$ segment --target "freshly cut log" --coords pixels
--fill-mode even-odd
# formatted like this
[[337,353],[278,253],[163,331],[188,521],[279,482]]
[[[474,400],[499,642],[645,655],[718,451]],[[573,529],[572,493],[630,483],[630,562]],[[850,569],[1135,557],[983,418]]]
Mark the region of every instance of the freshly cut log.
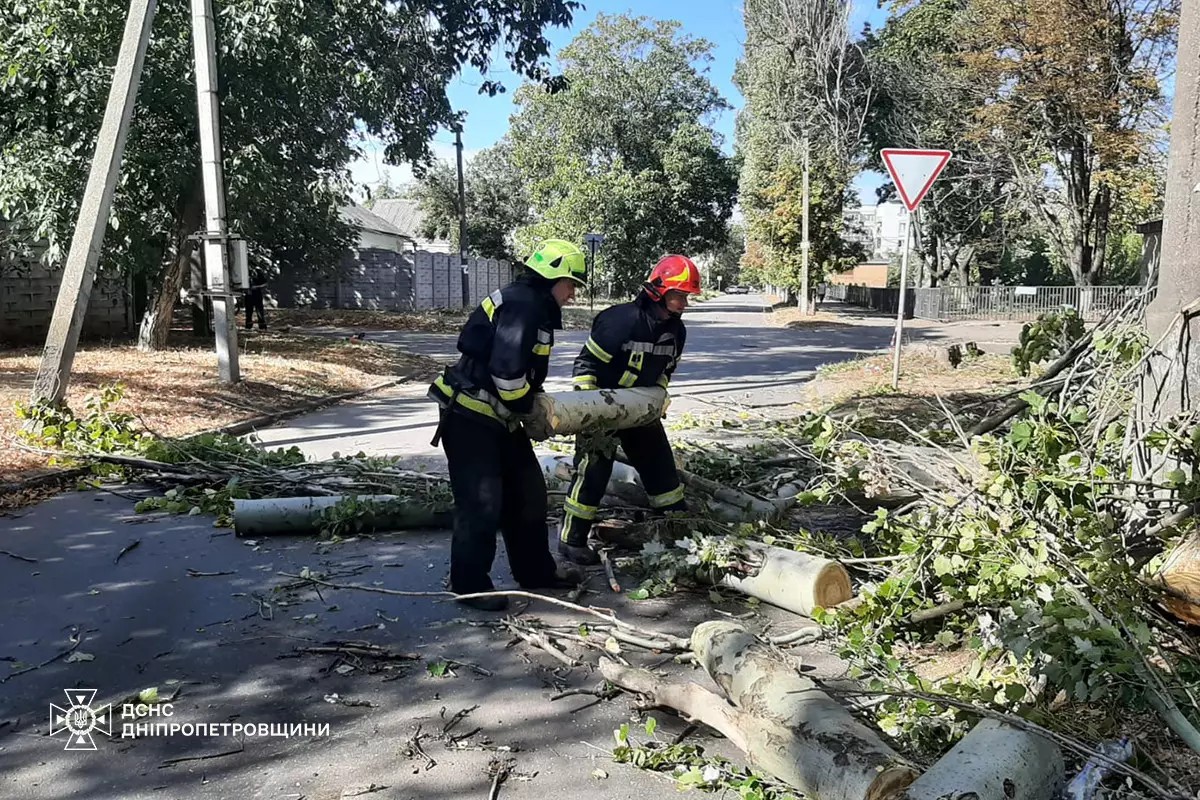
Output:
[[636,427],[661,419],[667,396],[665,390],[657,387],[640,387],[623,389],[606,389],[591,391],[574,391],[537,394],[532,411],[525,420],[525,429],[532,440],[541,441],[553,436],[589,432],[620,430]]
[[721,583],[742,593],[796,614],[810,617],[816,608],[831,608],[850,599],[853,595],[850,577],[845,567],[834,561],[817,556],[753,542],[745,542],[741,544],[761,565],[754,574],[743,577],[727,574],[723,576]]
[[[243,500],[238,498],[233,501],[233,519],[236,536],[278,534],[310,534],[320,530],[322,513],[350,496],[322,496]],[[428,528],[447,528],[452,526],[452,512],[447,507],[435,507],[415,502],[402,504],[395,502],[402,499],[394,495],[366,495],[353,497],[357,502],[379,504],[378,509],[364,515],[363,529],[380,531]]]
[[1064,780],[1065,768],[1061,752],[1057,745],[1041,736],[1018,729],[995,720],[985,719],[976,725],[964,738],[907,788],[901,800],[1049,800],[1057,796]]
[[695,627],[691,641],[697,660],[737,709],[751,716],[754,729],[742,731],[755,764],[814,800],[886,800],[897,796],[917,778],[916,770],[846,709],[819,689],[816,683],[796,673],[774,650],[760,643],[741,625],[716,620]]
[[1178,619],[1193,625],[1200,625],[1200,533],[1193,532],[1177,544],[1167,558],[1158,576],[1157,582],[1168,590],[1163,599],[1164,604]]

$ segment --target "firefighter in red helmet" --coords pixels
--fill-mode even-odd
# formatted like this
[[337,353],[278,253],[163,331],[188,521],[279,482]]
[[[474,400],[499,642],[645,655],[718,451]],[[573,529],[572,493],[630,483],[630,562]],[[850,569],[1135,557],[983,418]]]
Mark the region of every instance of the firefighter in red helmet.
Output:
[[[700,293],[700,272],[691,259],[681,255],[667,255],[656,264],[634,301],[611,307],[596,316],[589,337],[574,364],[573,383],[576,390],[587,390],[658,386],[666,390],[685,346],[686,330],[681,317],[691,295]],[[641,478],[653,508],[661,512],[686,510],[672,451],[661,420],[648,425],[607,434],[580,434],[576,440],[575,473],[565,503],[565,517],[560,537],[560,554],[570,561],[583,565],[599,564],[599,556],[589,547],[588,536],[610,478],[618,441]]]

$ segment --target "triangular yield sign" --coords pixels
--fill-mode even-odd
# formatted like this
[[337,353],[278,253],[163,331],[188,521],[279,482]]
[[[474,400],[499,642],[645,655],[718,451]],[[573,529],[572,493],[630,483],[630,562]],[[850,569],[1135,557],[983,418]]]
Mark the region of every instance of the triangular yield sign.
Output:
[[882,158],[907,209],[911,212],[917,208],[952,155],[950,150],[930,150],[886,148],[881,151]]

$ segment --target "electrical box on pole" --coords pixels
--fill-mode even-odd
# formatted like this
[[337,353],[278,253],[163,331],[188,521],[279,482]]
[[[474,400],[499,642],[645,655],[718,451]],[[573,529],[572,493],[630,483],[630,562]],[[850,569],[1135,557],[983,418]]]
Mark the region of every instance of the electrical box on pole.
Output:
[[232,289],[243,291],[250,289],[251,284],[249,271],[248,242],[244,238],[231,234],[228,238],[229,265]]

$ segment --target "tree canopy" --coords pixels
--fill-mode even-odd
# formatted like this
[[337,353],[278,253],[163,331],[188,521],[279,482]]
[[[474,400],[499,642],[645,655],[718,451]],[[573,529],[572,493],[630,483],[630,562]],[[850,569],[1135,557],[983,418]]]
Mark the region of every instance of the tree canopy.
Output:
[[[531,222],[530,204],[524,181],[513,165],[510,143],[502,141],[495,146],[482,151],[464,165],[464,192],[466,204],[468,249],[475,255],[512,261],[519,260],[514,235],[517,230]],[[459,201],[457,187],[457,167],[443,161],[436,164],[411,191],[411,196],[419,201],[424,220],[423,236],[448,240],[457,248],[459,244]]]
[[1176,0],[1138,0],[1128,3],[1105,0],[922,0],[895,4],[886,26],[868,37],[869,61],[881,97],[874,105],[868,130],[872,152],[883,146],[946,147],[957,154],[922,206],[918,245],[930,284],[952,276],[961,283],[1009,270],[1015,250],[1037,251],[1044,239],[1051,260],[1075,283],[1086,284],[1131,272],[1132,227],[1154,213],[1160,204],[1166,110],[1161,86],[1174,52]]
[[748,0],[745,5],[747,47],[734,78],[747,102],[738,119],[738,149],[741,156],[740,202],[747,219],[748,243],[743,265],[752,279],[794,291],[802,286],[802,190],[805,150],[809,161],[809,287],[815,286],[827,274],[851,267],[866,254],[847,232],[843,222],[845,203],[856,201],[848,186],[863,162],[863,136],[874,94],[860,46],[849,37],[850,4],[844,0]]
[[669,251],[695,255],[722,246],[736,194],[736,172],[732,159],[722,152],[720,136],[710,127],[716,113],[728,108],[706,74],[712,48],[709,42],[682,34],[679,22],[602,15],[564,49],[558,59],[567,87],[552,93],[533,83],[519,89],[509,135],[514,168],[526,185],[536,221],[516,233],[523,250],[539,239],[552,237],[580,241],[587,232],[605,233],[597,279],[619,293],[636,287],[657,258]]
[[[334,265],[352,235],[336,214],[349,197],[348,169],[361,136],[379,137],[389,163],[429,164],[432,133],[455,120],[445,88],[465,64],[486,72],[499,45],[513,69],[533,81],[548,81],[546,25],[567,26],[578,4],[572,0],[538,0],[517,4],[499,0],[448,0],[444,2],[386,3],[375,0],[343,0],[337,3],[276,3],[263,0],[217,0],[218,72],[229,218],[233,227],[257,242],[277,267]],[[8,250],[26,254],[43,242],[48,260],[59,263],[75,215],[107,94],[124,17],[124,4],[45,0],[17,5],[0,26],[0,217],[6,221]],[[160,4],[101,263],[150,275],[168,298],[178,289],[187,236],[201,227],[198,139],[189,11],[185,3]],[[166,300],[158,307],[159,334],[169,305]],[[482,91],[499,92],[504,88],[489,79]]]

